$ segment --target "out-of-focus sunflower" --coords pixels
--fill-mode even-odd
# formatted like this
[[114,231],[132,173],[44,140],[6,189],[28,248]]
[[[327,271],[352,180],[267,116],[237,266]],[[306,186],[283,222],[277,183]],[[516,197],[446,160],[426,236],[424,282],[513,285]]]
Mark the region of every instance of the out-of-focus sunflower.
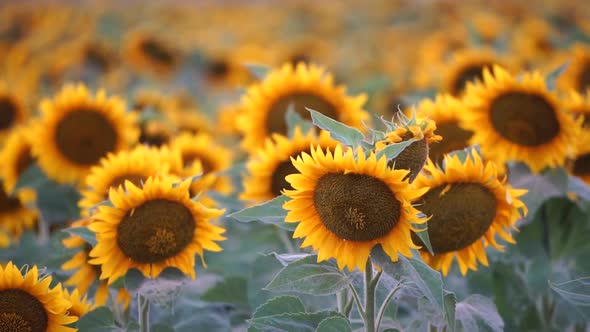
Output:
[[61,283],[50,289],[52,278],[49,276],[39,279],[39,274],[37,266],[33,266],[23,276],[21,272],[11,261],[4,266],[0,265],[0,326],[7,331],[64,332],[73,332],[77,330],[64,326],[78,321],[78,317],[68,315],[67,311],[71,306],[71,302],[64,297]]
[[244,136],[242,145],[246,150],[251,151],[263,145],[266,137],[273,133],[286,134],[287,130],[285,116],[290,104],[304,118],[310,119],[310,114],[305,108],[313,109],[327,116],[354,127],[361,127],[363,119],[367,119],[368,115],[362,108],[366,100],[366,94],[355,97],[346,96],[344,87],[334,85],[332,75],[326,73],[322,67],[300,63],[295,67],[290,64],[286,64],[280,68],[269,73],[263,81],[250,87],[242,100],[242,113],[237,120],[237,126]]
[[107,98],[104,91],[100,91],[93,97],[85,86],[81,85],[67,85],[52,99],[46,99],[41,104],[42,116],[31,129],[32,144],[33,154],[37,157],[40,166],[48,176],[61,183],[68,182],[82,181],[92,166],[98,163],[107,153],[120,151],[136,141],[138,135],[138,131],[135,125],[135,118],[132,113],[125,113],[124,102],[116,97]]
[[66,289],[64,289],[63,292],[64,297],[70,301],[72,305],[69,309],[69,315],[74,316],[80,318],[93,308],[92,303],[88,302],[87,294],[81,295],[78,289],[74,289],[71,293]]
[[124,44],[124,53],[127,61],[135,68],[139,71],[151,73],[159,77],[167,77],[177,68],[181,60],[181,56],[178,50],[173,47],[169,42],[154,34],[143,33],[135,31],[126,36]]
[[170,143],[170,141],[174,135],[174,129],[172,124],[166,119],[154,119],[144,121],[139,125],[140,133],[138,142],[145,145],[149,146],[160,147]]
[[493,71],[485,70],[483,83],[469,85],[464,99],[468,110],[464,116],[464,125],[475,132],[471,142],[480,145],[484,157],[501,165],[510,160],[524,161],[535,173],[547,167],[562,166],[567,157],[573,154],[573,144],[580,128],[573,118],[563,112],[556,97],[546,89],[544,78],[537,72],[527,72],[518,80],[502,68],[495,66]]
[[511,48],[516,55],[522,60],[522,66],[526,69],[530,69],[536,67],[556,54],[557,46],[558,32],[550,23],[541,18],[533,16],[529,16],[524,18],[512,34]]
[[131,109],[136,112],[142,112],[148,110],[148,109],[157,113],[165,114],[172,110],[176,109],[176,103],[174,99],[155,90],[149,89],[140,89],[133,94]]
[[333,153],[328,149],[325,153],[321,148],[311,149],[311,155],[304,153],[292,162],[300,174],[287,175],[287,180],[295,190],[285,190],[285,194],[292,199],[282,206],[289,211],[284,221],[291,223],[299,222],[292,237],[297,238],[305,238],[302,247],[312,246],[318,253],[318,261],[335,258],[340,269],[347,266],[350,271],[357,267],[363,272],[371,249],[379,243],[393,261],[397,261],[399,253],[411,257],[411,249],[419,248],[412,242],[410,230],[417,231],[410,223],[423,223],[427,220],[419,218],[419,211],[412,206],[411,201],[423,194],[427,189],[413,190],[407,181],[402,180],[409,174],[404,170],[393,170],[389,168],[385,157],[377,160],[373,152],[367,155],[359,148],[355,157],[351,148],[344,150],[338,144]]
[[288,175],[298,173],[298,171],[293,164],[291,158],[295,158],[303,152],[310,153],[310,146],[318,146],[323,149],[328,149],[333,150],[339,143],[331,138],[329,133],[322,130],[318,136],[313,128],[304,136],[299,127],[297,127],[292,138],[277,134],[272,134],[272,139],[268,138],[264,148],[262,148],[251,154],[246,165],[249,175],[244,177],[244,189],[240,196],[241,199],[259,203],[269,200],[280,195],[284,189],[292,190],[294,188],[284,179]]
[[241,112],[239,103],[234,103],[232,104],[226,104],[220,107],[216,114],[217,118],[216,119],[217,129],[219,133],[230,135],[237,135],[240,133],[238,128],[237,119]]
[[169,113],[168,116],[171,122],[175,128],[178,133],[187,132],[193,134],[206,133],[211,134],[214,132],[213,127],[209,120],[205,115],[199,112],[198,109],[190,109],[186,110],[176,110]]
[[[224,176],[219,176],[215,173],[223,171],[230,167],[232,163],[232,155],[231,151],[223,146],[216,143],[210,135],[203,133],[195,135],[185,133],[179,135],[172,140],[170,144],[171,149],[180,151],[182,162],[182,169],[175,173],[182,177],[189,177],[195,175],[192,165],[197,159],[202,164],[203,178],[210,177],[216,177],[212,189],[225,193],[231,192],[232,188],[230,180]],[[176,169],[172,168],[170,172],[174,173]]]
[[570,48],[570,54],[569,58],[570,62],[568,67],[562,75],[558,78],[557,83],[559,88],[565,91],[572,89],[582,93],[586,92],[586,90],[590,89],[590,47],[581,44],[577,44]]
[[571,114],[577,119],[581,117],[583,120],[583,127],[587,129],[590,128],[590,86],[584,94],[578,92],[574,90],[569,90],[569,93],[568,93],[560,99],[562,104],[563,109],[567,112]]
[[567,164],[569,172],[574,175],[579,177],[587,183],[590,184],[590,133],[587,128],[585,131],[581,132],[576,142],[576,154]]
[[156,277],[167,267],[175,267],[195,279],[195,253],[203,259],[204,250],[215,251],[223,250],[216,242],[226,239],[221,235],[224,229],[211,223],[210,219],[219,217],[223,214],[222,210],[207,208],[199,202],[190,200],[189,194],[190,180],[186,180],[178,184],[176,178],[167,176],[149,177],[142,189],[127,181],[124,188],[111,189],[109,197],[114,206],[100,206],[89,228],[96,233],[97,244],[90,252],[91,264],[100,265],[102,272],[99,279],[108,279],[109,285],[132,268],[140,270],[145,276]]
[[442,161],[444,155],[455,150],[465,149],[469,144],[469,141],[474,132],[465,129],[462,123],[462,116],[466,111],[465,107],[458,99],[446,94],[437,95],[434,100],[424,99],[419,104],[416,112],[418,116],[428,118],[436,123],[436,131],[438,135],[442,136],[442,140],[429,145],[429,157],[436,163]]
[[246,84],[252,79],[251,75],[247,69],[237,56],[234,49],[228,50],[210,50],[204,65],[203,70],[205,78],[209,84],[216,86],[231,87]]
[[27,120],[28,116],[28,112],[26,108],[25,102],[23,99],[24,96],[8,89],[8,85],[5,81],[0,81],[0,142],[8,135],[13,128]]
[[441,141],[441,136],[435,134],[436,126],[435,122],[426,118],[415,118],[415,114],[411,119],[406,119],[403,115],[397,116],[402,119],[400,125],[393,131],[386,133],[386,137],[383,141],[376,142],[376,150],[379,151],[391,144],[399,143],[403,141],[416,140],[408,146],[395,158],[388,162],[388,166],[397,169],[409,170],[408,178],[410,183],[417,177],[429,158],[429,147],[431,143],[437,142]]
[[[431,160],[414,183],[416,188],[429,189],[418,201],[422,212],[430,217],[427,230],[434,254],[433,256],[423,248],[420,252],[423,259],[429,265],[447,275],[454,258],[456,258],[461,272],[464,276],[468,269],[476,270],[478,260],[482,265],[488,266],[485,248],[489,245],[502,251],[502,246],[497,243],[495,236],[498,235],[509,243],[515,243],[510,233],[517,220],[527,212],[526,206],[519,199],[527,190],[512,189],[506,183],[506,178],[499,178],[495,166],[492,162],[483,163],[481,157],[474,151],[463,163],[457,155],[449,155],[445,157],[444,169],[438,168]],[[422,243],[414,233],[412,237],[415,242]]]
[[18,127],[13,130],[7,138],[0,152],[0,159],[2,162],[0,165],[0,178],[2,178],[5,192],[12,192],[17,181],[20,176],[34,161],[31,151],[31,143],[25,127]]
[[85,180],[85,189],[81,190],[82,197],[78,204],[85,216],[92,215],[90,209],[94,207],[108,198],[110,188],[117,188],[123,185],[125,181],[129,181],[138,187],[150,177],[160,172],[167,173],[171,166],[171,162],[166,160],[167,154],[161,154],[159,150],[143,146],[139,146],[129,151],[124,151],[114,154],[110,153],[100,161],[100,165],[94,166]]
[[0,179],[0,228],[9,232],[12,236],[17,238],[27,229],[33,229],[36,223],[38,215],[37,211],[31,206],[34,204],[36,197],[35,191],[30,189],[24,188],[18,191],[14,194],[9,194],[5,191]]

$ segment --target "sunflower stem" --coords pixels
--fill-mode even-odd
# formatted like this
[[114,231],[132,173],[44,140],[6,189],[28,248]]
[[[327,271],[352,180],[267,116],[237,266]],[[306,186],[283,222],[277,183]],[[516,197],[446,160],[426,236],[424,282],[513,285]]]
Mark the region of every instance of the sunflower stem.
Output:
[[39,213],[38,216],[38,239],[40,243],[44,244],[48,242],[49,241],[50,233],[49,225],[41,213]]
[[376,330],[379,331],[382,319],[384,315],[390,301],[396,293],[401,287],[402,283],[400,282],[390,291],[386,297],[381,305],[377,315],[376,324]]
[[373,269],[370,257],[366,263],[365,272],[364,284],[365,298],[365,332],[375,332],[375,291],[378,280],[381,274],[377,274],[376,278],[373,278]]
[[363,319],[364,322],[366,320],[366,316],[362,303],[361,304],[360,298],[356,290],[352,284],[349,284],[349,287],[351,290],[352,297],[356,305],[360,315]]
[[281,228],[277,227],[278,234],[281,241],[284,245],[288,253],[295,253],[296,251],[292,243],[288,234],[287,235],[287,231]]
[[148,332],[150,331],[149,320],[149,316],[150,304],[149,299],[138,293],[138,311],[139,315],[138,319],[139,325],[139,331],[142,332]]

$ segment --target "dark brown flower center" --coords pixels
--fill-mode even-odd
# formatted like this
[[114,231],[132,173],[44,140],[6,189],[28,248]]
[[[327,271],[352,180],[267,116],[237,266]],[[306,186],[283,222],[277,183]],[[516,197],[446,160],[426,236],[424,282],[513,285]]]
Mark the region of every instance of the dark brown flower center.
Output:
[[34,296],[20,289],[6,289],[0,291],[0,331],[5,332],[45,332],[48,326],[48,316],[43,304]]
[[175,256],[183,250],[192,241],[195,231],[195,221],[189,209],[180,203],[163,199],[154,199],[146,202],[127,213],[117,227],[117,244],[125,255],[135,261],[142,263],[156,263]]
[[330,102],[326,101],[323,97],[315,95],[311,93],[294,93],[280,98],[272,104],[266,120],[266,128],[269,133],[279,133],[285,135],[287,134],[287,125],[285,120],[285,116],[290,105],[293,105],[294,110],[302,117],[305,119],[311,119],[310,113],[305,109],[308,108],[317,111],[330,118],[338,120],[338,113],[334,106]]
[[23,207],[20,201],[17,197],[7,195],[7,194],[4,189],[2,181],[0,179],[0,215],[4,213],[9,213],[17,210]]
[[[170,140],[170,135],[168,131],[164,128],[160,128],[156,127],[155,129],[151,127],[144,123],[144,124],[140,126],[140,133],[139,142],[146,145],[159,147],[167,144]],[[145,109],[141,109],[142,112]]]
[[108,153],[115,150],[118,137],[115,129],[109,120],[102,114],[95,111],[81,109],[66,114],[58,123],[56,128],[55,137],[57,147],[64,157],[73,163],[88,166],[95,164]]
[[[490,227],[496,215],[496,199],[493,193],[479,183],[453,183],[448,189],[446,185],[431,188],[422,198],[422,203],[419,208],[426,216],[432,216],[428,223],[428,233],[433,250],[435,254],[440,254],[460,250],[467,247],[482,237]],[[413,241],[417,244],[423,244],[416,235],[412,234]]]
[[140,45],[142,52],[154,61],[162,64],[170,66],[174,64],[175,59],[173,54],[170,50],[166,49],[165,45],[160,43],[155,40],[148,40],[143,41]]
[[[403,179],[409,178],[409,182],[413,182],[427,162],[429,154],[429,146],[425,137],[422,140],[416,141],[408,146],[395,158],[387,163],[389,167],[394,167],[394,169],[399,169],[410,170],[410,173]],[[411,133],[402,139],[404,141],[411,139],[413,136]]]
[[585,93],[588,88],[590,88],[590,61],[588,61],[583,65],[583,69],[579,73],[577,81],[578,91],[582,93]]
[[498,96],[491,102],[490,109],[490,120],[495,130],[502,136],[513,143],[530,147],[535,147],[549,142],[555,138],[560,132],[560,125],[554,108],[544,97],[539,95],[520,92],[509,92]]
[[114,66],[114,54],[111,54],[101,47],[97,45],[91,45],[85,49],[85,60],[87,65],[101,71],[107,71]]
[[17,119],[17,113],[18,107],[13,100],[7,97],[0,97],[0,130],[5,130],[11,128],[14,124]]
[[388,102],[386,105],[386,109],[383,113],[387,115],[393,117],[391,118],[395,117],[398,112],[402,111],[407,108],[406,104],[400,96],[396,95],[390,97]]
[[300,63],[304,63],[306,64],[310,63],[312,59],[311,56],[308,55],[300,52],[300,53],[293,54],[290,58],[289,56],[288,62],[295,66]]
[[444,155],[450,152],[463,149],[469,146],[469,141],[473,134],[473,132],[461,128],[457,122],[447,122],[445,123],[437,123],[436,133],[442,136],[442,140],[438,142],[435,142],[429,146],[429,153],[430,159],[437,163],[442,161]]
[[294,189],[289,182],[284,178],[291,174],[299,173],[299,172],[292,163],[290,159],[288,159],[278,164],[272,174],[271,183],[271,191],[274,196],[280,196],[283,189],[292,190]]
[[575,175],[579,175],[581,176],[590,174],[590,153],[586,153],[579,156],[578,157],[574,162],[573,168],[573,172]]
[[464,67],[457,75],[453,83],[452,82],[451,93],[452,95],[457,96],[461,95],[464,91],[466,87],[468,82],[473,82],[483,79],[483,72],[485,68],[490,68],[492,64],[486,63],[476,64]]
[[221,79],[226,77],[230,72],[230,67],[227,61],[223,60],[224,59],[220,59],[218,60],[213,60],[208,63],[205,69],[207,76],[216,79]]
[[188,153],[183,153],[182,158],[184,167],[186,168],[192,165],[196,160],[200,160],[203,170],[203,174],[206,174],[215,170],[214,164],[209,159],[205,158],[203,154],[196,153],[190,152],[186,152]]
[[35,159],[32,155],[30,146],[28,146],[22,150],[17,158],[15,167],[16,175],[18,178],[35,160]]
[[369,175],[334,173],[328,173],[318,179],[313,197],[315,209],[325,227],[338,237],[345,240],[360,241],[371,241],[384,236],[392,230],[401,217],[401,205],[389,187],[382,181]]
[[[115,188],[115,189],[125,184],[125,181],[129,181],[135,185],[136,186],[141,188],[143,183],[147,180],[147,177],[143,175],[137,174],[125,174],[114,178],[109,186],[109,188]],[[108,198],[109,193],[107,189],[107,191],[105,194],[105,198]]]

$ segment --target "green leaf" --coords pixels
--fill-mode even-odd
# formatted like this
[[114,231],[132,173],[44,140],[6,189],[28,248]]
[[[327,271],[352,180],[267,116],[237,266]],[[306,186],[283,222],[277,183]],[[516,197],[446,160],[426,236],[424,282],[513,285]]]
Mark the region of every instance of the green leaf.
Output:
[[549,281],[549,286],[566,301],[574,306],[585,319],[590,319],[590,277],[583,277],[585,278],[580,278],[566,282],[556,284]]
[[451,292],[449,292],[444,295],[444,301],[445,319],[447,322],[448,332],[454,332],[456,329],[456,306],[457,302],[455,294]]
[[390,258],[379,245],[373,251],[371,255],[375,263],[381,267],[385,273],[396,279],[401,281],[405,280],[408,283],[413,283],[424,296],[441,311],[444,311],[444,307],[443,284],[441,274],[431,268],[420,260],[410,258],[400,255],[398,262],[392,262]]
[[281,195],[269,201],[255,206],[243,209],[228,216],[242,222],[248,223],[254,221],[259,221],[266,224],[272,224],[289,231],[293,231],[297,225],[290,223],[286,223],[284,220],[288,212],[282,207],[284,203],[288,201],[288,197]]
[[295,128],[299,127],[299,128],[303,134],[309,132],[313,127],[313,123],[303,118],[299,113],[295,111],[293,103],[292,102],[289,106],[285,116],[286,116],[286,120],[287,126],[289,130],[289,137],[294,137]]
[[390,144],[381,150],[376,154],[377,160],[379,160],[382,156],[386,156],[387,160],[391,160],[395,158],[406,148],[416,141],[416,140],[411,139],[413,140],[403,141],[398,143]]
[[307,108],[306,109],[310,112],[312,119],[313,123],[319,128],[330,132],[332,138],[346,145],[351,146],[355,148],[359,146],[364,139],[364,135],[357,129],[346,125],[328,117],[317,111]]
[[253,314],[253,318],[258,318],[276,315],[279,315],[285,313],[305,313],[305,308],[303,302],[298,297],[285,295],[286,296],[279,296],[271,299],[257,308]]
[[504,323],[497,310],[493,302],[489,299],[481,295],[476,294],[470,296],[456,305],[456,317],[463,331],[468,331],[473,332],[484,331],[499,332],[504,331]]
[[91,331],[95,332],[102,331],[107,331],[118,330],[118,328],[115,324],[114,313],[107,307],[102,306],[95,309],[89,312],[82,316],[76,324],[76,327],[81,331]]
[[427,249],[430,254],[434,255],[434,254],[431,243],[429,239],[429,235],[427,231],[428,227],[427,223],[416,224],[412,223],[412,226],[417,229],[422,230],[423,228],[423,231],[418,232],[414,232],[419,238]]
[[548,90],[552,91],[555,89],[555,85],[558,78],[566,71],[570,64],[571,63],[567,62],[559,66],[548,74],[545,79],[545,83],[547,87]]
[[229,303],[246,307],[248,307],[248,302],[247,285],[248,281],[246,278],[233,276],[234,277],[228,277],[215,285],[204,293],[201,297],[202,300],[209,302],[218,302]]
[[13,191],[17,191],[18,189],[27,188],[39,188],[43,183],[47,181],[47,177],[37,164],[34,163],[25,169],[19,177],[16,183]]
[[287,313],[276,315],[250,319],[249,324],[253,327],[263,331],[283,331],[314,332],[320,323],[325,319],[329,317],[342,317],[336,311],[323,311],[315,313]]
[[321,321],[316,330],[316,332],[352,332],[352,328],[348,320],[348,319],[342,317],[336,316],[332,316],[334,317],[329,317]]
[[266,76],[270,70],[270,67],[269,67],[265,65],[254,63],[245,63],[244,66],[250,73],[252,76],[259,80],[263,80]]
[[37,206],[45,221],[46,221],[50,224],[57,224],[74,219],[78,219],[80,215],[80,211],[77,203],[80,199],[80,195],[75,187],[68,185],[61,185],[49,180],[37,188]]
[[270,283],[264,288],[270,291],[287,292],[291,291],[315,295],[328,295],[336,293],[348,285],[351,281],[350,277],[343,274],[338,268],[336,264],[333,260],[325,261],[317,264],[317,256],[313,255],[296,261],[284,267]]
[[86,227],[71,227],[69,228],[63,229],[62,232],[68,233],[72,235],[77,236],[81,238],[92,246],[95,246],[97,242],[96,239],[95,233]]
[[312,254],[303,253],[289,254],[277,254],[276,252],[272,252],[270,255],[274,256],[283,266],[286,266],[294,262],[310,256],[312,256]]
[[131,269],[125,274],[124,281],[125,287],[129,292],[133,293],[137,291],[141,286],[145,279],[144,275],[138,270],[136,269]]

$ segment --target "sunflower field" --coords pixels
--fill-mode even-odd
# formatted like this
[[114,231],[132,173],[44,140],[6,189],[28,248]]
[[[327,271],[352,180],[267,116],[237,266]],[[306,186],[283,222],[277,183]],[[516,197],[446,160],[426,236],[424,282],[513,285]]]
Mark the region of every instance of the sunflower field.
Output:
[[576,0],[469,0],[217,1],[0,1],[0,332],[195,332],[362,332],[590,331],[590,1]]

